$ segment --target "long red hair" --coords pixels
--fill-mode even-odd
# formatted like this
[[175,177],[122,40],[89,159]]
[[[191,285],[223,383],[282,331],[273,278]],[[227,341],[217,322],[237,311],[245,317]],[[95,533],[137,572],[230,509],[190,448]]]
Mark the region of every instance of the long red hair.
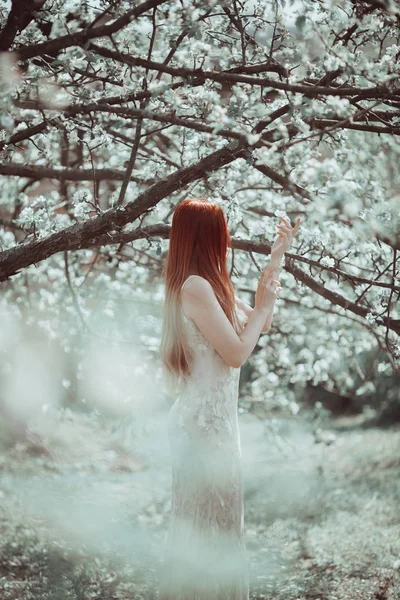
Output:
[[235,293],[228,274],[227,263],[228,248],[232,245],[227,223],[222,207],[203,198],[189,198],[181,202],[174,211],[169,240],[169,249],[165,263],[163,273],[165,284],[165,298],[163,308],[160,354],[169,391],[174,392],[190,373],[191,353],[186,337],[185,325],[182,314],[181,295],[181,288],[188,276],[193,254],[197,249],[197,264],[198,274],[209,281],[222,308],[235,330],[239,333],[239,325],[235,305]]

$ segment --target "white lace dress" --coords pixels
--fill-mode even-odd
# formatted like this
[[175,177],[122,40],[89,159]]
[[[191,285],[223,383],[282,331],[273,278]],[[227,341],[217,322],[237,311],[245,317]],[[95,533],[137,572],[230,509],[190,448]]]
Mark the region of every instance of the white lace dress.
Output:
[[[249,575],[244,534],[243,482],[242,473],[240,439],[237,411],[240,368],[229,367],[202,334],[194,322],[181,311],[187,327],[188,342],[193,353],[190,377],[185,388],[177,397],[169,412],[168,419],[168,431],[172,462],[172,493],[170,522],[164,549],[164,555],[160,575],[159,600],[249,600]],[[237,313],[243,329],[247,320],[246,314],[237,306]]]

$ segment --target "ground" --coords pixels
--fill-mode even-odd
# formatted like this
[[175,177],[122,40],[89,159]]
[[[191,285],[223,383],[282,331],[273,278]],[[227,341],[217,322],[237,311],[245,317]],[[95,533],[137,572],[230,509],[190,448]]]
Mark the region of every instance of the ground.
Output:
[[[125,600],[156,599],[158,568],[168,521],[171,481],[164,415],[154,418],[126,420],[122,423],[70,411],[50,414],[40,428],[40,437],[6,450],[0,458],[0,600],[68,600]],[[316,437],[308,419],[301,410],[297,416],[276,416],[264,422],[249,414],[240,414],[243,465],[245,474],[245,529],[251,577],[251,599],[286,600],[400,600],[400,425],[382,430],[367,426],[361,417],[325,419]]]

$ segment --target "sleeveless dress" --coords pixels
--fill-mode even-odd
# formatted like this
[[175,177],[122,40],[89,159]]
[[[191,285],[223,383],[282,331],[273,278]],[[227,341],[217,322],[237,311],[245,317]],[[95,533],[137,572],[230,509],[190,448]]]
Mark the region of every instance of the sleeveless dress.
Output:
[[[167,427],[172,461],[172,490],[170,522],[164,547],[164,554],[160,572],[159,600],[249,600],[249,573],[244,536],[243,482],[240,439],[237,410],[240,368],[229,367],[202,334],[194,322],[185,315],[181,308],[186,327],[189,345],[193,354],[190,376],[169,411]],[[248,318],[241,308],[236,307],[242,331]]]

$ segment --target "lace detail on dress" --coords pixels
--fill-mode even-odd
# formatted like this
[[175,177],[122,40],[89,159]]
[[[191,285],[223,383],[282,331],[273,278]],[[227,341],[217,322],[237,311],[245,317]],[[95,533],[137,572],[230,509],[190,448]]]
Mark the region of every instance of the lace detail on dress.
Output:
[[[204,337],[194,322],[182,312],[187,328],[188,342],[193,354],[190,377],[168,413],[168,430],[172,462],[172,490],[170,523],[164,550],[164,560],[161,572],[159,600],[249,600],[248,569],[244,533],[243,483],[237,410],[240,369],[228,366]],[[245,325],[248,316],[237,306],[241,328]]]

